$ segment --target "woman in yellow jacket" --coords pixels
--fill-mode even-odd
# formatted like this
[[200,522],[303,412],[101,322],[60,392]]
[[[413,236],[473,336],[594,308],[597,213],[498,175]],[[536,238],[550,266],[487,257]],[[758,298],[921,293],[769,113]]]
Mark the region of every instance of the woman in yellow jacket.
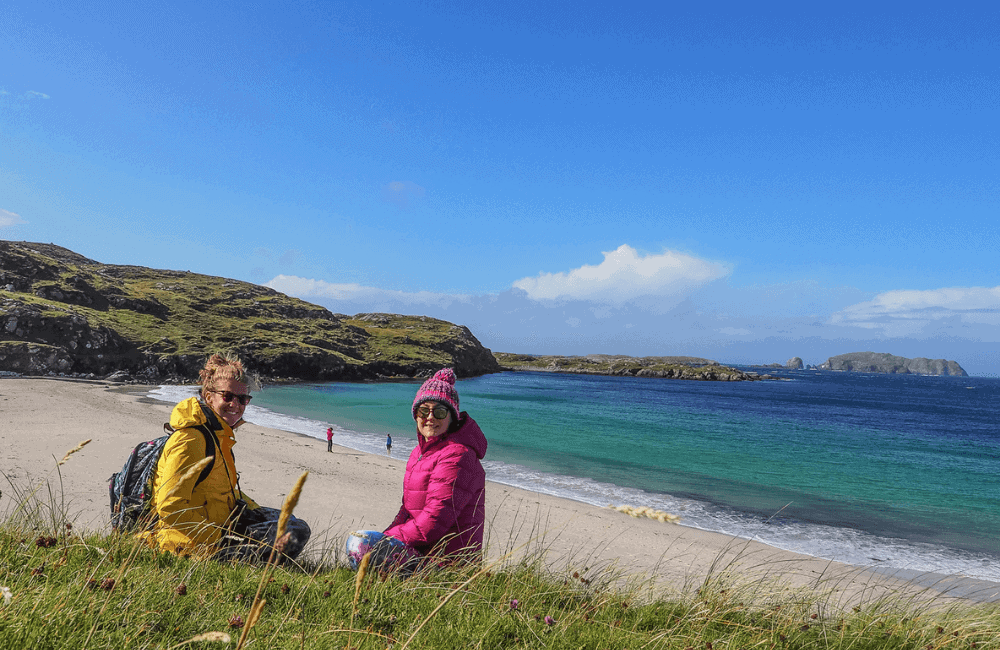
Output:
[[[236,442],[234,431],[244,423],[243,413],[250,400],[249,387],[251,380],[239,359],[213,354],[200,372],[201,396],[187,399],[175,405],[169,423],[175,430],[166,444],[157,465],[153,482],[153,509],[158,519],[152,530],[139,534],[150,545],[178,554],[214,555],[220,558],[254,559],[264,556],[274,543],[279,510],[260,507],[241,492],[232,449]],[[292,559],[301,551],[310,535],[308,524],[294,517],[288,527],[291,536],[283,545],[283,554]],[[209,456],[214,456],[209,472],[188,472],[192,467]]]

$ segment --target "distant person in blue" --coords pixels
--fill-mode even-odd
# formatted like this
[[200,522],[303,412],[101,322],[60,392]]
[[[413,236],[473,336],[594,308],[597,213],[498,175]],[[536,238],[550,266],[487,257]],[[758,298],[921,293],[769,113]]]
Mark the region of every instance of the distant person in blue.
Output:
[[387,456],[391,456],[392,440],[391,435],[387,435],[386,445],[387,455]]

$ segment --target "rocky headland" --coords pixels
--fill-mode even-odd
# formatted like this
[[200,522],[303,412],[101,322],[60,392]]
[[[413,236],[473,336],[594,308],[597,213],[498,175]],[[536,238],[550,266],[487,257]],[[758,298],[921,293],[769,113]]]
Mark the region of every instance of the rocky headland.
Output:
[[634,357],[619,355],[604,355],[600,354],[580,356],[534,355],[507,353],[495,353],[494,355],[504,370],[644,377],[716,381],[749,381],[773,378],[769,375],[763,375],[753,372],[747,372],[721,365],[715,361],[701,358],[681,356]]
[[155,383],[192,381],[210,352],[225,350],[238,353],[258,374],[271,379],[310,380],[354,380],[426,376],[443,366],[453,367],[461,378],[500,371],[499,363],[468,328],[428,317],[373,313],[346,316],[262,286],[241,281],[186,272],[104,264],[52,244],[0,241],[0,374],[57,375]]
[[831,357],[817,368],[824,370],[895,374],[910,374],[944,376],[968,376],[965,370],[956,362],[943,359],[916,358],[910,359],[886,353],[866,352],[854,352]]

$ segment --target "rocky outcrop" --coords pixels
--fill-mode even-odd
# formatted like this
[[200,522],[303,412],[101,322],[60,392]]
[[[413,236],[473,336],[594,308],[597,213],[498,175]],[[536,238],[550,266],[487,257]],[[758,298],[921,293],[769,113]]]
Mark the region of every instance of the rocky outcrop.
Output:
[[886,353],[864,352],[855,352],[831,357],[817,368],[823,370],[846,371],[892,374],[911,374],[943,376],[968,376],[966,372],[957,362],[940,359],[915,358],[911,359],[897,356]]
[[711,381],[749,381],[768,378],[756,373],[748,373],[719,365],[719,368],[701,372],[690,368],[657,370],[644,368],[635,372],[627,371],[616,373],[625,376],[649,377],[694,380]]
[[156,383],[193,380],[211,351],[236,351],[252,369],[266,377],[301,380],[369,379],[425,376],[444,366],[453,367],[461,378],[499,371],[499,364],[466,327],[422,316],[374,315],[344,316],[262,286],[234,280],[185,272],[103,264],[52,244],[0,241],[0,373],[109,377]]
[[[499,365],[490,350],[484,347],[466,326],[452,325],[448,329],[447,334],[428,346],[434,349],[439,350],[455,359],[454,370],[461,376],[484,374],[482,368],[490,368],[493,373],[499,369]],[[429,377],[440,368],[428,368]]]
[[497,360],[505,370],[642,377],[711,381],[753,381],[772,377],[724,366],[713,360],[690,357],[633,357],[621,355],[598,355],[576,356],[532,355],[505,353],[494,353]]
[[786,362],[785,367],[786,369],[795,370],[799,370],[803,369],[804,365],[803,360],[798,357],[793,357]]

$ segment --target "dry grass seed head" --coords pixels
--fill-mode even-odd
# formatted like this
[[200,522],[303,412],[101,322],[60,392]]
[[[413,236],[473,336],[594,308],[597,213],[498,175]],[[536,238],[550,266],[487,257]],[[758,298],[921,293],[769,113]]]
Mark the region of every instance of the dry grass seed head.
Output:
[[361,586],[367,573],[369,564],[371,559],[371,552],[367,552],[363,557],[360,563],[355,582],[355,594],[353,604],[356,609],[356,607],[359,599]]
[[83,449],[86,445],[90,443],[92,439],[86,439],[73,448],[68,451],[62,459],[58,462],[57,466],[60,466],[67,462],[72,455]]
[[266,599],[260,599],[254,606],[248,616],[246,626],[247,632],[254,627],[258,621],[262,612],[263,608],[267,601]]

